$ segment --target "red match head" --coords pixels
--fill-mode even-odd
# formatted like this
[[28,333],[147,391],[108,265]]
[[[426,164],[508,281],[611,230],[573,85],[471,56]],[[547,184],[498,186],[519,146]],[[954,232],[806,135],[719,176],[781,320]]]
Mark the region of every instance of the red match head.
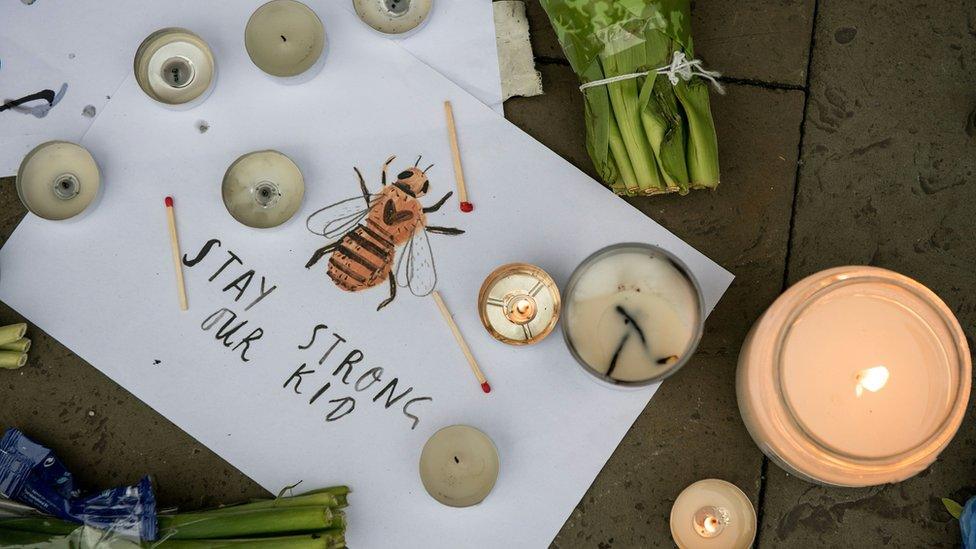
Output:
[[473,211],[473,204],[469,203],[471,202],[460,202],[460,210],[463,212],[467,213]]
[[173,205],[173,201],[172,197],[168,196],[166,197],[165,198],[165,205],[168,207],[172,207]]
[[483,383],[482,382],[481,386],[484,393],[490,393],[491,389],[491,388],[487,381]]

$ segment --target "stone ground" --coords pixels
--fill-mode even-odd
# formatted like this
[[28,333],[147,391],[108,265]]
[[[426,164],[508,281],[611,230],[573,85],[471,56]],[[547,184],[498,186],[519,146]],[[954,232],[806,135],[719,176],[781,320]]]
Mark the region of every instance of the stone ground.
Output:
[[[696,0],[693,11],[695,44],[706,65],[723,71],[728,95],[712,97],[719,138],[723,179],[718,192],[677,197],[628,199],[631,203],[736,274],[735,283],[709,319],[701,348],[694,360],[660,389],[555,539],[553,547],[671,547],[667,518],[673,500],[683,487],[701,478],[718,477],[734,482],[748,494],[759,512],[761,547],[955,547],[959,528],[940,506],[942,495],[962,501],[976,493],[976,420],[969,416],[952,444],[929,470],[901,484],[858,490],[825,488],[798,481],[767,461],[750,440],[737,411],[733,383],[737,354],[745,332],[766,306],[788,285],[820,269],[841,264],[870,264],[901,271],[927,284],[952,306],[971,340],[976,324],[976,247],[973,243],[976,157],[976,4],[970,1]],[[263,491],[222,460],[33,326],[32,367],[1,378],[0,427],[17,425],[32,433],[41,433],[88,486],[111,486],[154,472],[163,504],[199,508],[261,495]],[[534,47],[547,95],[507,101],[507,118],[589,174],[594,173],[583,147],[582,104],[575,79],[536,0],[529,0]],[[0,182],[0,239],[8,236],[23,215],[10,178]],[[9,308],[1,306],[0,324],[19,320]]]

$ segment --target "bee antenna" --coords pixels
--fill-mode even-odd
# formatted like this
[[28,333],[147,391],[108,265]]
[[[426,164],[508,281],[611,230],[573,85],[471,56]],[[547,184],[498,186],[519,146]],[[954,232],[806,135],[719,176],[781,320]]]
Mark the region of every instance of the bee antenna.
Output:
[[422,155],[419,155],[415,163],[414,167],[416,167],[418,166],[420,161],[422,157]]
[[425,174],[426,174],[427,171],[435,165],[433,164],[430,165],[421,172]]

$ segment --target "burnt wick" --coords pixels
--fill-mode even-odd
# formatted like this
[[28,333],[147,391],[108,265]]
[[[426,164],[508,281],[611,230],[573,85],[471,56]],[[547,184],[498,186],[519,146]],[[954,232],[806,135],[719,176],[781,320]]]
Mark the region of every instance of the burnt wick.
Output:
[[457,456],[453,456],[455,457],[453,458],[456,464],[459,464],[460,462],[458,457]]
[[283,42],[287,42],[287,40],[285,36],[284,35],[280,35],[280,39],[281,38]]
[[634,320],[632,316],[628,314],[626,310],[622,306],[618,305],[616,307],[616,311],[625,318],[625,324],[631,325],[637,333],[643,343],[647,346],[647,342],[644,334],[638,323]]
[[623,336],[620,343],[615,351],[613,355],[608,369],[606,373],[607,376],[611,376],[617,364],[619,356],[623,349],[627,341],[630,336],[630,331]]

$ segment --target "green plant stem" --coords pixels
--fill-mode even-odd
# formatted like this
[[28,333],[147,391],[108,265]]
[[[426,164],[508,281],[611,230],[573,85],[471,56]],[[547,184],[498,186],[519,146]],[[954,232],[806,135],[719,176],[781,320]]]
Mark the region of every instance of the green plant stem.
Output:
[[716,188],[719,183],[719,163],[716,132],[710,109],[707,84],[699,79],[694,79],[689,82],[681,81],[673,88],[686,114],[689,132],[686,151],[689,179],[692,188]]
[[309,507],[338,508],[345,505],[345,495],[341,496],[343,505],[340,505],[339,496],[326,492],[319,492],[295,496],[261,500],[248,503],[227,506],[207,511],[213,514],[219,513],[249,511],[264,509],[282,509],[296,507]]
[[23,517],[21,518],[8,518],[0,519],[0,529],[21,531],[57,535],[66,535],[83,525],[51,517]]
[[265,535],[309,532],[331,528],[335,517],[330,509],[319,507],[289,507],[281,509],[260,509],[249,511],[232,512],[223,510],[158,516],[160,538],[177,540],[191,539],[236,538],[260,534]]
[[142,545],[148,549],[215,549],[219,548],[244,549],[331,549],[345,546],[344,532],[334,530],[324,530],[313,534],[250,539],[242,538],[199,540],[180,540],[168,539],[155,542],[146,542]]
[[13,342],[1,345],[0,346],[0,350],[7,351],[13,351],[25,353],[28,351],[31,345],[31,340],[27,338],[21,338]]

